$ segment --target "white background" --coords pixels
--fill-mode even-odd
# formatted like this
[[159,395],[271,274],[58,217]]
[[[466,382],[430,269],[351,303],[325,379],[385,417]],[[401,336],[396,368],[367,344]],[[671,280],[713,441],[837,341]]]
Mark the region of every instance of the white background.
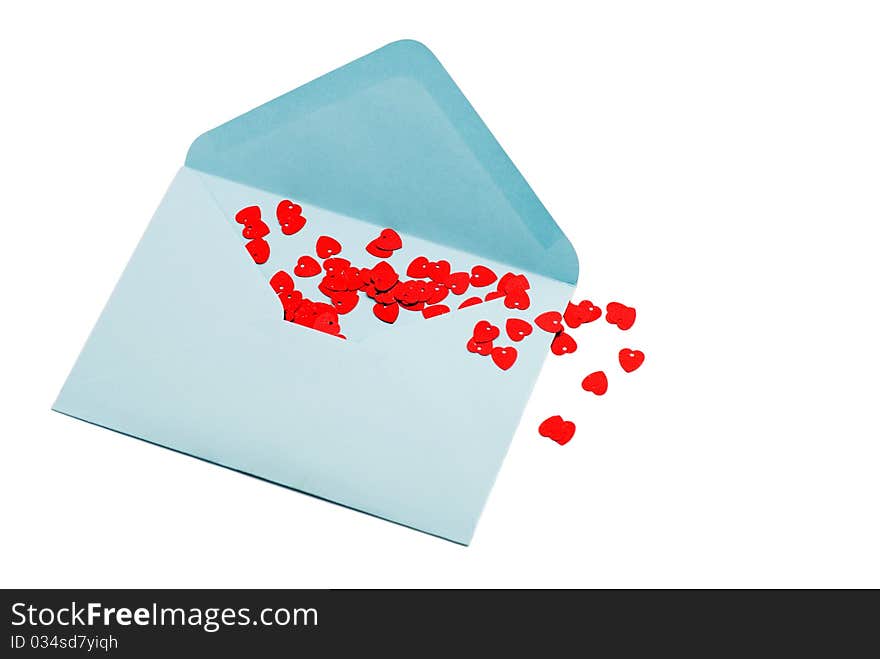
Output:
[[[460,3],[375,2],[342,4],[322,2],[146,3],[138,10],[116,3],[7,3],[0,11],[2,209],[0,415],[0,586],[356,587],[491,586],[880,586],[877,281],[880,160],[880,23],[875,3],[826,2]],[[190,142],[202,132],[386,43],[407,36],[432,48],[576,246],[582,263],[578,295],[602,304],[615,298],[638,307],[637,325],[625,334],[601,321],[576,332],[578,354],[548,361],[469,549],[194,460],[48,411],[50,406]],[[555,412],[578,421],[578,435],[564,448],[536,436],[537,421]],[[579,379],[597,367],[609,370],[612,387],[603,399],[581,391]],[[624,346],[644,349],[646,365],[628,376],[616,366],[616,352]]]

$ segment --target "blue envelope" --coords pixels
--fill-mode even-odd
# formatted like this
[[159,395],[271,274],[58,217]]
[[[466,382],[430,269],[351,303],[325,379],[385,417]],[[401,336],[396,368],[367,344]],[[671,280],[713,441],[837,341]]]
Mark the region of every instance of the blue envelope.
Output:
[[[578,276],[576,252],[434,55],[418,42],[399,40],[206,133],[196,139],[116,287],[52,408],[64,414],[463,544],[468,544],[549,347],[549,335],[538,330],[517,344],[504,335],[505,320],[565,307]],[[301,255],[314,253],[316,237],[331,234],[344,246],[340,256],[362,263],[377,263],[363,249],[386,226],[398,231],[404,245],[387,260],[401,274],[415,256],[449,260],[454,270],[469,271],[475,265],[527,275],[531,307],[523,311],[508,309],[500,298],[457,310],[460,300],[494,290],[482,287],[445,301],[453,311],[427,320],[420,313],[404,312],[393,326],[376,320],[366,299],[341,321],[346,340],[284,321],[278,298],[266,281],[279,268],[290,272]],[[270,261],[258,267],[246,252],[236,212],[256,204],[272,229]],[[478,320],[487,320],[503,329],[495,344],[516,347],[517,363],[505,371],[465,347]],[[283,198],[300,204],[308,223],[297,235],[282,236],[273,212]],[[297,287],[313,299],[321,299],[316,278],[297,280]]]

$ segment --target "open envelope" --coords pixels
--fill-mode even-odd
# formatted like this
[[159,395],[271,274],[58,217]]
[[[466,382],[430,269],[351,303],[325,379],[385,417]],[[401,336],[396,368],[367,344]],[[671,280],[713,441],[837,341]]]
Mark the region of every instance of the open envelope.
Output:
[[[565,308],[577,279],[578,265],[572,246],[435,57],[420,43],[402,40],[389,45],[202,135],[195,141],[124,272],[54,405],[56,411],[457,542],[468,543],[548,350],[550,336],[538,330],[517,344],[504,335],[505,320]],[[429,319],[404,311],[393,325],[378,321],[367,299],[339,320],[346,340],[285,321],[278,297],[266,281],[280,268],[290,272],[300,256],[314,253],[317,236],[334,236],[353,263],[377,264],[363,249],[385,226],[397,230],[404,245],[386,260],[401,274],[415,256],[448,260],[458,272],[482,264],[497,273],[524,273],[529,280],[530,309],[509,309],[500,298],[457,310],[463,298],[489,293],[493,288],[474,289],[446,301],[452,311]],[[497,344],[516,346],[518,360],[508,371],[464,348],[480,319],[502,328]],[[271,256],[258,266],[246,250],[237,211],[259,205],[270,230]],[[295,235],[283,235],[274,219],[275,207],[285,198],[300,204],[308,224]],[[316,279],[297,279],[297,288],[315,300],[321,298]]]

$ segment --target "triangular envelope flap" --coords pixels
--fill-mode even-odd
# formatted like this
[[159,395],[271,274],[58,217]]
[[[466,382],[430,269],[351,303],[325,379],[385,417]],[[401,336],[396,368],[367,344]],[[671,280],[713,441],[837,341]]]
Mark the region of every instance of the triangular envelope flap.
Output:
[[572,246],[448,74],[429,50],[415,41],[398,41],[355,61],[202,135],[191,145],[186,164],[201,171],[417,236],[569,283],[576,283],[579,266]]

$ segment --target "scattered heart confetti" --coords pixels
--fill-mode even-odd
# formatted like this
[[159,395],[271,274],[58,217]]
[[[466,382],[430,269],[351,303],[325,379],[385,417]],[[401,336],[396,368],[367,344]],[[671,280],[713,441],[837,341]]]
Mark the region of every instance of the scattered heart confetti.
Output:
[[261,238],[248,241],[245,246],[248,252],[256,263],[259,265],[264,264],[268,259],[270,255],[270,248],[268,242]]
[[259,221],[261,218],[261,211],[259,206],[254,205],[241,209],[235,216],[235,221],[240,224],[246,224],[253,221]]
[[607,322],[615,325],[622,330],[627,330],[631,328],[636,320],[636,309],[617,302],[610,302],[606,308],[606,318]]
[[539,426],[538,430],[540,435],[548,438],[561,445],[565,445],[571,440],[575,433],[576,427],[574,423],[570,421],[566,421],[559,415],[554,415],[544,420]]
[[485,301],[490,301],[495,299],[504,298],[506,297],[506,293],[499,291],[493,291],[485,296]]
[[597,371],[585,377],[581,385],[584,390],[593,393],[598,396],[604,395],[608,388],[608,382],[606,374],[602,371]]
[[340,243],[332,237],[326,236],[320,236],[316,243],[316,252],[320,259],[325,259],[340,253],[342,248]]
[[270,285],[276,293],[288,292],[294,290],[295,286],[293,279],[287,272],[280,270],[274,274],[270,280]]
[[602,316],[602,309],[594,305],[590,300],[584,300],[576,305],[570,302],[568,304],[564,314],[565,323],[573,330],[583,324],[593,322]]
[[493,349],[493,345],[492,341],[484,342],[477,342],[474,338],[470,338],[466,346],[468,351],[474,353],[484,356],[490,355]]
[[430,263],[427,269],[427,275],[435,282],[445,283],[451,272],[451,266],[449,262],[445,260],[442,260]]
[[276,217],[284,235],[293,235],[302,229],[306,223],[306,219],[302,214],[302,207],[288,200],[283,200],[278,205],[276,209]]
[[392,229],[386,228],[381,231],[379,237],[373,241],[379,249],[391,252],[398,250],[402,247],[402,240],[398,233]]
[[399,276],[392,266],[383,260],[372,269],[371,278],[373,283],[378,291],[382,292],[390,290],[399,280]]
[[451,310],[449,307],[444,305],[433,305],[423,309],[422,312],[423,317],[427,319],[432,318],[439,315],[447,313]]
[[378,239],[376,239],[367,244],[366,248],[365,248],[368,253],[378,258],[388,258],[393,255],[393,251],[384,249],[379,246]]
[[557,334],[563,330],[562,323],[562,315],[556,311],[548,311],[538,315],[535,319],[535,323],[540,329],[553,334]]
[[395,301],[394,303],[386,305],[379,303],[375,304],[373,308],[373,312],[376,317],[384,322],[391,324],[395,322],[399,315],[400,307]]
[[480,304],[484,301],[478,297],[470,297],[462,302],[457,309],[461,309],[478,304]]
[[322,269],[319,263],[313,257],[306,255],[299,257],[293,273],[300,277],[306,278],[315,276],[321,273]]
[[628,348],[625,348],[620,351],[618,356],[619,362],[624,371],[628,373],[632,372],[639,368],[642,364],[644,362],[645,356],[643,352],[638,350],[632,350]]
[[465,272],[456,272],[448,275],[445,282],[446,285],[451,292],[456,295],[461,295],[469,289],[470,281],[470,276]]
[[533,329],[531,324],[524,320],[516,318],[509,318],[506,322],[505,327],[507,334],[511,340],[518,342],[532,333]]
[[518,355],[517,350],[513,347],[497,347],[492,349],[491,354],[492,361],[502,370],[507,370],[512,367],[516,360]]
[[485,266],[477,265],[471,269],[470,284],[475,287],[483,287],[493,284],[497,279],[497,275],[492,270]]
[[577,349],[577,344],[573,337],[561,330],[554,338],[551,343],[551,350],[554,355],[562,356],[561,355],[574,353]]
[[428,268],[431,262],[424,256],[417,256],[409,265],[406,272],[407,276],[418,278],[428,276]]
[[250,240],[251,239],[263,238],[270,233],[270,229],[266,223],[259,219],[251,220],[246,222],[242,231],[242,236],[246,239]]
[[500,336],[500,329],[489,322],[485,320],[481,320],[474,325],[473,338],[478,342],[486,342],[494,340]]

